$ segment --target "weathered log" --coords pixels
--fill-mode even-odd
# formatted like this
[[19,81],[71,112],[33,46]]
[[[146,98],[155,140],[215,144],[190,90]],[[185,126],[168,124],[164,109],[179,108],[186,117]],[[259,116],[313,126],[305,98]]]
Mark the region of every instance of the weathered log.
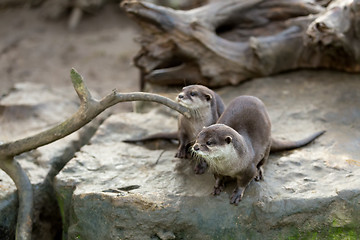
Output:
[[140,69],[143,81],[156,84],[168,85],[177,84],[192,84],[196,83],[214,87],[232,84],[237,84],[247,79],[258,77],[301,68],[329,68],[352,72],[359,72],[359,26],[360,0],[319,1],[313,0],[237,0],[217,1],[198,8],[186,11],[176,10],[140,1],[127,0],[122,3],[122,7],[140,24],[144,31],[140,39],[141,49],[134,59],[135,65]]

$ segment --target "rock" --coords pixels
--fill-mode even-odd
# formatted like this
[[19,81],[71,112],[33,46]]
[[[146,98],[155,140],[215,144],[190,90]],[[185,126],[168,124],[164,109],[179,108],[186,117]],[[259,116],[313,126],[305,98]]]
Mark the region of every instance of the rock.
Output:
[[304,148],[271,155],[265,170],[264,181],[252,182],[247,189],[243,199],[238,206],[229,205],[229,200],[234,184],[230,184],[220,196],[215,197],[210,194],[215,182],[210,172],[199,176],[193,173],[193,163],[175,158],[176,145],[161,147],[123,143],[123,139],[145,135],[160,131],[173,131],[176,127],[176,119],[153,112],[143,114],[131,113],[113,115],[105,121],[91,140],[90,144],[83,147],[57,177],[56,189],[64,218],[64,231],[67,239],[249,239],[328,238],[354,236],[359,233],[360,199],[360,150],[359,146],[360,136],[359,108],[360,96],[360,83],[357,75],[326,71],[322,72],[301,71],[267,78],[262,78],[247,82],[237,87],[227,87],[218,91],[226,102],[238,95],[248,94],[257,96],[263,100],[267,106],[273,123],[273,135],[293,139],[301,138],[319,130],[327,130],[326,134]]
[[[5,97],[0,100],[0,141],[5,142],[12,141],[32,135],[49,128],[71,116],[78,109],[78,101],[75,91],[70,89],[52,89],[44,85],[31,83],[21,83],[16,85]],[[34,188],[36,194],[39,186],[43,181],[50,168],[51,162],[55,157],[60,157],[64,154],[66,149],[73,145],[75,141],[79,141],[79,133],[76,132],[61,140],[15,157],[27,173]],[[0,240],[4,235],[6,239],[14,239],[18,202],[16,188],[11,178],[0,169]]]
[[[102,124],[88,145],[83,146],[58,176],[55,188],[63,222],[64,239],[263,239],[316,238],[321,239],[355,237],[360,231],[358,224],[360,216],[360,153],[360,124],[359,120],[360,84],[356,75],[327,71],[302,71],[253,80],[236,87],[228,87],[217,90],[227,103],[237,95],[255,95],[262,99],[267,106],[273,125],[274,136],[292,139],[302,138],[318,130],[328,131],[313,143],[301,149],[271,155],[265,170],[264,181],[251,183],[239,205],[235,206],[229,204],[229,198],[235,183],[230,183],[222,194],[216,197],[210,195],[214,182],[211,172],[198,176],[193,173],[194,163],[174,158],[177,145],[162,141],[136,145],[123,143],[123,139],[141,136],[161,131],[174,131],[177,126],[176,118],[160,108],[147,113],[127,113],[113,115]],[[14,91],[0,101],[0,140],[4,142],[30,135],[49,127],[71,115],[77,108],[76,94],[72,91],[54,90],[38,85],[17,85]],[[42,182],[49,168],[51,159],[62,154],[65,149],[79,139],[78,132],[64,139],[18,157],[20,163],[28,173],[35,188]],[[14,185],[7,175],[0,171],[0,239],[13,239],[16,216],[17,198]]]
[[33,83],[18,83],[6,96],[0,99],[0,141],[7,142],[30,136],[50,127],[62,120],[64,120],[76,111],[79,104],[75,91],[69,85],[69,88],[52,89],[46,85]]
[[[15,239],[15,229],[18,205],[17,207],[18,200],[17,197],[17,194],[13,194],[13,190],[10,194],[4,195],[9,191],[6,187],[5,190],[2,181],[0,181],[1,189],[0,193],[1,192],[3,196],[0,197],[0,239],[5,240]],[[3,173],[1,172],[0,172],[1,175]]]
[[[0,141],[5,142],[14,141],[35,134],[51,127],[70,116],[77,110],[78,104],[76,101],[76,92],[73,93],[73,98],[69,98],[67,91],[55,90],[40,84],[28,83],[21,83],[16,85],[7,96],[0,100],[0,107],[1,111],[0,118]],[[39,184],[45,177],[49,167],[49,159],[60,154],[65,146],[72,140],[76,139],[76,134],[70,135],[68,139],[62,139],[52,144],[39,148],[28,153],[23,154],[17,157],[20,163],[29,175],[30,179],[33,184]],[[0,187],[6,190],[0,192],[0,200],[11,192],[15,191],[15,186],[10,178],[2,171],[0,171]]]

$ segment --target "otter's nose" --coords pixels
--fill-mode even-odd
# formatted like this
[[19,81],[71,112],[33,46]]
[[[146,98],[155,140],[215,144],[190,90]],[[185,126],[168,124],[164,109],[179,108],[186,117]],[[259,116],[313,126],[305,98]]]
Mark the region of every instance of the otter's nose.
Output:
[[193,149],[196,151],[200,150],[199,144],[194,144]]
[[184,95],[180,94],[178,96],[179,100],[180,99],[184,98]]

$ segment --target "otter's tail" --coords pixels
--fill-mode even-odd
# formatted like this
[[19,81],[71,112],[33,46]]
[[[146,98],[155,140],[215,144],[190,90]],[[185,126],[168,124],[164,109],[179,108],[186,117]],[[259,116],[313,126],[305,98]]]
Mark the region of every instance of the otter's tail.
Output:
[[130,143],[141,142],[157,140],[162,139],[171,141],[172,140],[178,140],[178,133],[176,132],[160,132],[162,133],[158,133],[147,136],[141,138],[127,139],[123,140],[123,142]]
[[308,137],[301,140],[294,141],[284,140],[279,140],[272,138],[271,148],[270,151],[273,152],[288,150],[290,150],[302,147],[308,144],[326,132],[324,131],[320,131],[318,132],[313,134]]

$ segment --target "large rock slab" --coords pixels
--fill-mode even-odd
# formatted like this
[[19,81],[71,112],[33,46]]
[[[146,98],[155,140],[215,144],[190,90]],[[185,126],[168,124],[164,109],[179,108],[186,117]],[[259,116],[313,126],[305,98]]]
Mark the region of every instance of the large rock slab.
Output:
[[360,211],[360,147],[360,91],[359,76],[335,72],[300,71],[267,78],[256,79],[245,83],[237,87],[226,87],[218,91],[226,102],[238,95],[255,95],[262,99],[267,106],[273,125],[273,135],[293,139],[301,138],[319,130],[327,130],[326,134],[302,149],[271,155],[265,170],[264,181],[252,182],[247,189],[244,197],[238,206],[229,205],[229,200],[234,184],[230,184],[220,196],[211,196],[214,180],[210,172],[200,176],[193,174],[193,163],[175,158],[176,146],[162,146],[163,142],[155,143],[151,146],[126,144],[121,140],[157,132],[176,129],[177,123],[175,118],[162,115],[155,111],[144,114],[131,113],[114,115],[107,119],[94,136],[90,144],[83,147],[57,177],[57,193],[64,220],[64,229],[67,239],[259,239],[318,238],[356,236],[360,230],[358,226]]
[[[76,112],[79,104],[76,93],[71,87],[67,88],[52,88],[43,84],[25,83],[19,83],[14,86],[9,93],[0,100],[0,142],[8,142],[27,137],[47,129],[64,120]],[[42,183],[51,166],[51,160],[57,157],[61,157],[69,147],[73,145],[75,141],[79,141],[80,137],[78,131],[58,141],[29,152],[19,155],[16,158],[27,174],[35,189]],[[15,185],[10,177],[0,169],[0,239],[13,239],[15,234],[16,219],[17,215],[18,201],[16,189]]]
[[[42,84],[26,83],[18,83],[4,98],[0,99],[0,142],[7,142],[13,141],[30,136],[52,127],[56,124],[64,120],[72,114],[77,111],[78,105],[76,93],[73,89],[72,98],[68,90],[61,89],[53,89]],[[44,178],[50,165],[49,159],[57,155],[61,154],[66,145],[72,140],[76,139],[77,132],[67,138],[46,146],[37,149],[28,153],[16,157],[29,175],[32,183],[36,184],[41,182]],[[15,186],[10,178],[0,169],[0,188],[5,191],[0,191],[0,199],[9,193],[15,191]]]

